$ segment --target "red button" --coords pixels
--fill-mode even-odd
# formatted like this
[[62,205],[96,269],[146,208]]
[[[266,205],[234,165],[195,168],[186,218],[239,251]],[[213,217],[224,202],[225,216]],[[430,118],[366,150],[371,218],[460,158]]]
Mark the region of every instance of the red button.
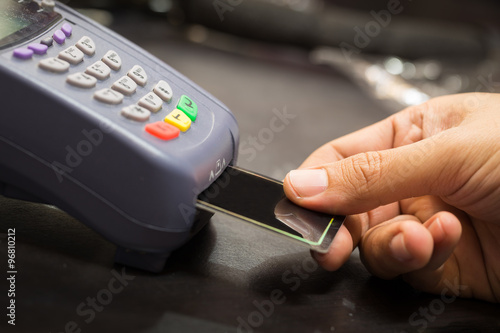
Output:
[[180,130],[176,127],[162,121],[158,121],[160,122],[157,122],[146,125],[145,130],[152,135],[163,140],[170,140],[178,137],[180,133]]

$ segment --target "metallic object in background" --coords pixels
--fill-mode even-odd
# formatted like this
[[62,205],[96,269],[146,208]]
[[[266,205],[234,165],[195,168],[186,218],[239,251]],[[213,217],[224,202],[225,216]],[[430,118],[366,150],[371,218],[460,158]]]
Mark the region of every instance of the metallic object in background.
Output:
[[316,64],[321,65],[328,65],[342,72],[365,91],[370,96],[383,104],[386,109],[393,113],[398,111],[407,106],[420,104],[428,100],[430,96],[417,87],[410,84],[402,78],[387,71],[383,66],[359,57],[347,60],[342,53],[337,49],[326,47],[322,47],[311,52],[311,61]]
[[148,0],[148,6],[153,12],[160,13],[166,13],[170,11],[173,7],[174,5],[173,0]]
[[[428,7],[433,17],[437,17],[442,5],[431,2],[420,3],[416,5],[405,2],[397,2],[398,6],[390,5],[386,2],[362,2],[358,4],[350,4],[350,8],[333,5],[340,1],[319,0],[133,0],[66,0],[74,7],[87,7],[113,9],[130,9],[147,11],[168,15],[170,22],[198,24],[234,35],[268,42],[289,44],[309,48],[320,46],[343,47],[344,52],[355,54],[388,54],[410,59],[416,59],[424,57],[455,59],[473,61],[485,58],[489,48],[488,41],[484,38],[488,31],[479,24],[456,22],[412,16],[412,8],[422,9]],[[474,2],[469,1],[461,2],[461,6],[477,8],[480,4],[493,11],[500,9],[500,4],[483,0]],[[448,8],[447,12],[457,12],[456,3],[454,8]],[[466,13],[466,9],[461,9],[461,14]],[[355,6],[363,9],[356,11]],[[373,8],[369,11],[363,8]]]
[[407,106],[420,104],[431,98],[448,94],[471,92],[483,92],[500,93],[500,66],[500,62],[486,59],[476,64],[471,64],[467,66],[441,62],[437,60],[425,59],[411,61],[392,56],[381,57],[367,56],[358,56],[347,59],[338,48],[320,47],[311,52],[311,61],[316,64],[330,66],[343,73],[359,86],[370,96],[381,103],[391,112],[396,112]]
[[234,0],[229,2],[220,0],[210,1],[202,0],[176,1],[189,22],[203,25],[210,28],[227,32],[236,35],[271,42],[285,43],[310,48],[322,45],[336,47],[342,44],[347,52],[389,54],[411,59],[426,57],[471,60],[484,59],[488,46],[484,36],[486,31],[473,25],[450,23],[433,20],[422,20],[402,16],[403,7],[398,8],[397,14],[391,14],[390,10],[361,12],[336,7],[319,0],[311,0],[299,10],[288,6],[278,5],[273,0]]

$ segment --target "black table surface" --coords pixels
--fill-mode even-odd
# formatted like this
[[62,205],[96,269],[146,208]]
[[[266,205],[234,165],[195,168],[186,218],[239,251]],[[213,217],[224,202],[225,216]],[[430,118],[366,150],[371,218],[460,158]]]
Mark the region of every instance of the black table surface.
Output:
[[[16,326],[9,326],[5,302],[7,290],[6,277],[2,278],[0,296],[3,311],[0,332],[307,332],[316,333],[341,332],[500,332],[499,305],[473,300],[421,293],[399,280],[385,281],[371,276],[364,268],[356,251],[340,270],[333,272],[324,271],[311,259],[309,250],[289,240],[217,213],[205,228],[185,246],[172,254],[163,273],[153,274],[112,264],[115,246],[65,213],[53,207],[0,197],[0,265],[4,273],[7,259],[6,231],[15,227],[18,271],[16,283]],[[275,110],[285,110],[296,117],[253,155],[240,155],[239,166],[280,179],[323,143],[384,118],[390,114],[346,79],[334,72],[288,61],[230,53],[189,42],[168,30],[164,22],[128,16],[117,20],[111,27],[168,63],[212,93],[232,110],[239,122],[242,144],[268,127]],[[255,54],[266,54],[256,46]]]

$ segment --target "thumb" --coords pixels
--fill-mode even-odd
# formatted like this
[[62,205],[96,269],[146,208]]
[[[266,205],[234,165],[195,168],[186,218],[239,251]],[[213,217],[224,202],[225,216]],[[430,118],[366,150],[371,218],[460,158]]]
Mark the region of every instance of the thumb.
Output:
[[312,168],[291,171],[286,177],[284,183],[284,190],[289,199],[302,206],[314,210],[337,214],[355,214],[365,212],[380,206],[411,197],[426,195],[445,195],[450,194],[457,190],[467,178],[460,171],[471,169],[464,166],[466,153],[463,145],[458,145],[451,140],[439,140],[432,137],[412,144],[387,150],[367,152],[355,155],[336,162]]

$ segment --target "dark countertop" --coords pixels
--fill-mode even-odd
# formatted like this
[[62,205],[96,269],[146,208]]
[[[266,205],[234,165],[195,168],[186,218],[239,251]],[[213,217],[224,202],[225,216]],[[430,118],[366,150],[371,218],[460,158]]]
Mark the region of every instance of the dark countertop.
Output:
[[[207,226],[190,242],[172,255],[163,273],[151,274],[113,264],[114,246],[76,220],[53,207],[0,198],[0,232],[16,227],[18,276],[16,284],[17,324],[15,328],[8,325],[4,313],[0,322],[1,331],[17,332],[315,332],[500,332],[499,305],[473,300],[448,298],[418,292],[401,281],[384,281],[373,277],[364,269],[355,251],[348,263],[337,272],[326,272],[317,266],[306,249],[288,240],[222,215],[215,215]],[[356,86],[334,72],[290,62],[233,54],[187,42],[177,36],[157,29],[163,25],[155,21],[141,22],[146,27],[139,32],[134,28],[138,22],[120,19],[112,27],[174,67],[223,101],[234,113],[239,122],[242,144],[269,126],[275,108],[297,116],[258,151],[240,155],[239,166],[280,179],[323,143],[384,118],[388,113],[361,93]],[[7,256],[5,234],[0,234],[0,255],[3,272]],[[2,295],[7,289],[4,277],[0,286]]]

